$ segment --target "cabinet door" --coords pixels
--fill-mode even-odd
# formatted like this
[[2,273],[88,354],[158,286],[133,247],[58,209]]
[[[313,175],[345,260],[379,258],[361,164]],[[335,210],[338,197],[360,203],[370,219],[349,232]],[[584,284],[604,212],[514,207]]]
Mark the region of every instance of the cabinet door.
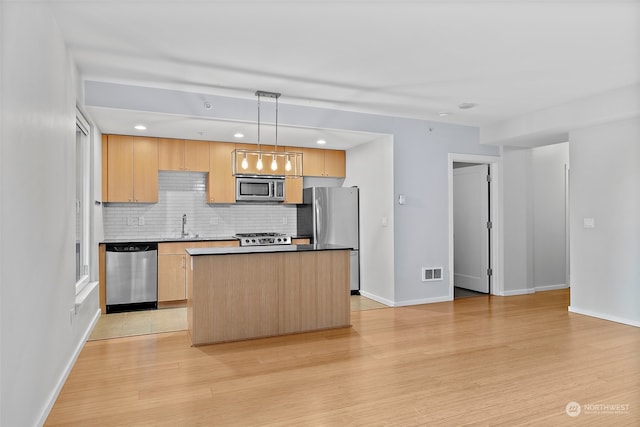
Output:
[[133,137],[120,135],[108,135],[107,144],[107,200],[110,202],[133,202]]
[[324,168],[325,176],[334,177],[338,177],[343,178],[346,174],[346,166],[345,151],[341,150],[324,150]]
[[290,204],[301,204],[303,200],[303,177],[290,177],[286,176],[285,179],[285,203]]
[[101,152],[102,180],[101,185],[101,201],[105,202],[109,202],[108,195],[108,140],[108,135],[104,134],[102,135]]
[[303,156],[303,176],[324,176],[324,150],[320,149],[310,148],[302,148]]
[[158,169],[163,170],[180,171],[184,169],[185,161],[185,141],[181,139],[158,138]]
[[187,171],[209,172],[209,147],[210,143],[208,141],[190,140],[185,140],[184,149],[184,169]]
[[134,197],[135,202],[157,203],[158,199],[158,147],[156,138],[134,137],[133,144],[133,157],[134,165],[133,169]]
[[235,148],[235,144],[231,143],[213,142],[209,144],[209,151],[210,155],[209,160],[210,167],[208,181],[208,199],[209,203],[235,203],[235,178],[232,174],[232,153]]
[[180,255],[171,254],[167,255],[158,255],[158,302],[182,300],[186,299],[185,286],[185,255]]

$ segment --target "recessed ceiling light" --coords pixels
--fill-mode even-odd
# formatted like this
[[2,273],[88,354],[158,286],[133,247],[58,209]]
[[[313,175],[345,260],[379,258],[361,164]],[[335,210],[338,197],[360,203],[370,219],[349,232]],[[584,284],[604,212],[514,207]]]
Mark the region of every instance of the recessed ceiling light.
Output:
[[204,108],[207,110],[211,110],[212,108],[212,104],[210,102],[206,101],[204,103]]
[[326,141],[322,139],[320,139],[316,141],[318,143],[316,144],[322,145],[326,144]]
[[449,112],[441,111],[443,112],[439,112],[438,115],[439,116],[441,117],[445,117],[451,114]]
[[243,135],[245,134],[238,132],[234,134],[234,137],[237,138],[242,138],[245,136]]
[[458,105],[458,108],[463,109],[469,109],[473,108],[477,106],[477,104],[468,102],[463,102]]
[[138,124],[134,126],[135,129],[141,131],[145,130],[148,128],[144,125],[142,124]]

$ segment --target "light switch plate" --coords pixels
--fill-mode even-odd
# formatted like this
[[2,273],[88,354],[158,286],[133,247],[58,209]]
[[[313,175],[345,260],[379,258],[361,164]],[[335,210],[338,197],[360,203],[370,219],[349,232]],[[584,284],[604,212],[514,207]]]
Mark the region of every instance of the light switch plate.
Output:
[[138,225],[140,226],[144,226],[145,224],[145,217],[143,216],[139,216],[138,219]]
[[583,227],[586,228],[595,228],[595,219],[593,218],[583,218]]
[[129,226],[133,226],[134,224],[134,217],[130,216],[128,216],[127,219],[127,225]]

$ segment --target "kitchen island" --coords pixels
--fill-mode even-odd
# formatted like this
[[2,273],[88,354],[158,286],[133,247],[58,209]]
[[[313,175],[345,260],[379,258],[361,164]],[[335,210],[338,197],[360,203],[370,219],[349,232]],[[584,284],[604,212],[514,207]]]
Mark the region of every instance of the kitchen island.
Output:
[[261,247],[201,248],[187,249],[187,304],[188,330],[192,345],[199,345],[281,335],[316,330],[350,326],[350,248],[332,245],[277,245]]

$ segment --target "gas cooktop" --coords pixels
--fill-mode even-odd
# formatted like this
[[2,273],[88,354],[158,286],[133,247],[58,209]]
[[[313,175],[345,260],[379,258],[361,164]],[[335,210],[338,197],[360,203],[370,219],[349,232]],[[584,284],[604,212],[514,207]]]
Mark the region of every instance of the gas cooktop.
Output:
[[239,240],[241,246],[253,246],[276,245],[287,245],[291,244],[291,236],[283,233],[266,232],[264,233],[239,233],[234,236]]

